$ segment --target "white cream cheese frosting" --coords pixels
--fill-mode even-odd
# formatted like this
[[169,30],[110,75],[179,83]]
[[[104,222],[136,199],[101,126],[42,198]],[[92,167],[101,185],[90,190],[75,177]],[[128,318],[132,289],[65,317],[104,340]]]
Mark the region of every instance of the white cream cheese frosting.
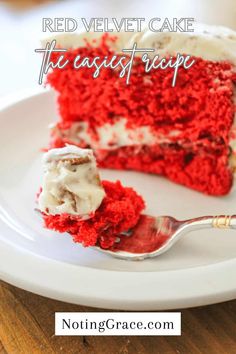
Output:
[[[140,32],[133,33],[131,32],[113,32],[109,34],[112,36],[117,36],[117,41],[110,43],[111,48],[120,53],[125,48],[132,48],[135,42],[139,48],[151,48],[155,49],[154,55],[158,54],[162,57],[168,55],[174,55],[177,53],[200,57],[207,60],[218,61],[230,61],[236,65],[236,32],[225,27],[199,24],[194,24],[194,32],[152,32],[147,28]],[[56,39],[58,45],[65,49],[81,47],[85,45],[85,40],[95,46],[99,46],[99,40],[103,34],[99,32],[78,32],[74,33],[55,34],[41,41],[44,47],[46,42]]]
[[89,131],[87,122],[75,122],[68,130],[60,130],[57,125],[51,126],[51,128],[55,135],[65,139],[75,144],[85,144],[91,146],[92,149],[100,149],[109,150],[116,149],[123,146],[144,145],[152,145],[160,143],[165,143],[172,142],[171,137],[179,135],[179,130],[173,130],[167,135],[163,136],[155,134],[149,126],[143,126],[132,128],[127,128],[127,119],[123,117],[117,117],[113,124],[109,123],[105,123],[105,124],[96,128],[96,133],[97,139],[94,139],[94,137]]
[[68,144],[66,147],[58,149],[51,149],[43,156],[44,174],[42,188],[38,201],[39,208],[43,213],[54,215],[66,213],[79,216],[83,219],[88,219],[97,210],[105,196],[105,192],[100,181],[95,158],[91,149],[82,149]]

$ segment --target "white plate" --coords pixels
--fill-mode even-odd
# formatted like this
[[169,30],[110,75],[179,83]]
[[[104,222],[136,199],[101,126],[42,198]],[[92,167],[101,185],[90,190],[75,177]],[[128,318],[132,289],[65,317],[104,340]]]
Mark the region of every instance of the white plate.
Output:
[[[46,91],[21,100],[15,100],[0,110],[0,162],[0,275],[3,280],[30,291],[52,298],[85,305],[116,309],[139,310],[171,309],[202,305],[233,299],[236,294],[236,233],[232,231],[208,230],[187,235],[172,250],[158,258],[139,262],[131,262],[114,259],[90,249],[84,249],[78,244],[73,243],[70,236],[54,233],[44,229],[40,217],[35,212],[35,195],[40,186],[42,174],[40,148],[47,146],[49,133],[48,126],[56,117],[55,107],[53,94]],[[161,177],[131,172],[103,170],[102,177],[112,180],[120,179],[124,185],[132,186],[143,195],[147,203],[147,212],[153,215],[166,214],[181,219],[210,214],[235,214],[236,191],[223,198],[209,197],[174,184]]]

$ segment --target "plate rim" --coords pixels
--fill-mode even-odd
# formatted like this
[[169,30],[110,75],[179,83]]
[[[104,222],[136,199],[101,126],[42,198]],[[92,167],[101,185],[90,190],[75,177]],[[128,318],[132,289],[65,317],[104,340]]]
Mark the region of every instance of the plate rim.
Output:
[[[236,277],[236,258],[208,265],[184,269],[168,270],[157,272],[129,272],[113,270],[95,269],[78,265],[70,264],[45,257],[14,245],[9,244],[4,241],[0,241],[0,279],[26,290],[48,297],[63,301],[100,308],[127,310],[165,310],[198,306],[236,299],[236,285],[233,281]],[[6,101],[3,97],[0,101],[0,114],[9,108],[25,101],[29,101],[38,96],[50,94],[51,90],[41,88],[10,95]],[[56,272],[60,274],[64,281],[64,289],[55,277]],[[0,233],[5,227],[9,229],[1,220],[0,225]],[[97,289],[97,280],[100,273],[99,282],[101,286]],[[41,270],[46,271],[46,282]],[[146,285],[151,285],[151,294]],[[113,291],[110,286],[112,276]],[[138,290],[142,289],[142,297]],[[15,267],[14,262],[20,265]],[[65,288],[67,285],[71,290]],[[194,277],[194,282],[190,282]]]
[[[114,270],[95,269],[66,263],[35,254],[27,250],[1,242],[0,247],[0,275],[1,279],[16,286],[37,294],[62,301],[93,307],[124,310],[166,310],[206,305],[235,299],[236,287],[231,286],[236,275],[235,260],[229,260],[210,265],[178,270],[154,272],[121,272]],[[111,291],[111,276],[116,287],[115,291]],[[152,294],[151,298],[147,285],[152,285]],[[100,288],[96,287],[98,277]],[[232,273],[231,278],[224,275]],[[222,290],[222,280],[224,285],[224,290]],[[142,294],[138,291],[141,287]],[[59,278],[54,274],[60,274]],[[60,282],[62,278],[63,288]],[[190,283],[191,279],[195,281]]]

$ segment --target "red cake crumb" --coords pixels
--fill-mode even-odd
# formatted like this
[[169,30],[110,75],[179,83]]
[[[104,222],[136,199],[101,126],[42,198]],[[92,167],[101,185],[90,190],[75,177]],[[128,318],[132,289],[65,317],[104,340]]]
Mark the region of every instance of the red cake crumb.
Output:
[[113,246],[119,233],[126,231],[134,227],[137,223],[139,219],[141,211],[143,210],[145,205],[143,199],[131,188],[122,186],[120,181],[114,182],[106,181],[102,181],[102,184],[106,193],[106,195],[100,207],[96,211],[94,217],[90,219],[81,221],[78,217],[69,214],[51,215],[43,214],[45,225],[48,228],[56,231],[69,233],[73,238],[74,242],[82,243],[84,247],[98,245],[103,248],[107,249]]
[[[169,68],[165,70],[153,70],[148,73],[144,73],[144,66],[137,57],[132,72],[129,85],[125,83],[125,78],[119,78],[119,70],[102,69],[99,77],[94,80],[90,69],[86,68],[75,70],[71,64],[64,69],[55,69],[48,76],[48,82],[59,93],[58,97],[59,109],[61,117],[57,126],[61,130],[68,129],[74,122],[83,121],[89,124],[90,133],[96,138],[95,129],[105,123],[112,123],[116,117],[124,117],[127,121],[127,127],[132,128],[139,126],[149,126],[154,133],[164,137],[168,136],[168,143],[162,143],[151,146],[141,146],[121,147],[117,149],[104,151],[94,151],[100,167],[131,169],[164,175],[176,182],[210,195],[223,195],[228,193],[232,185],[233,172],[229,164],[229,157],[231,153],[229,142],[235,111],[234,94],[234,85],[236,81],[236,75],[232,65],[227,62],[214,62],[195,57],[195,64],[189,69],[179,68],[176,86],[172,87],[173,70]],[[110,57],[115,54],[103,38],[101,45],[96,48],[90,46],[69,50],[66,54],[66,58],[71,60],[78,55],[92,57]],[[76,145],[76,141],[70,141],[53,133],[51,147],[57,147],[64,146],[67,142]],[[80,147],[88,147],[82,141]],[[176,135],[169,132],[179,131]]]

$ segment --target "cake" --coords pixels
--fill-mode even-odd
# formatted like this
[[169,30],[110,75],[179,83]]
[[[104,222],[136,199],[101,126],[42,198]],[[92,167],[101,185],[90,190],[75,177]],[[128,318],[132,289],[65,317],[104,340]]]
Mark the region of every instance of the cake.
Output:
[[[236,144],[235,91],[236,75],[235,71],[236,61],[236,33],[232,30],[220,27],[198,25],[192,33],[174,32],[160,32],[154,33],[147,30],[137,33],[118,33],[114,34],[88,33],[56,35],[57,45],[68,49],[64,57],[70,61],[78,55],[89,58],[120,56],[123,48],[131,48],[135,42],[139,48],[153,48],[160,57],[174,57],[179,53],[191,55],[195,62],[189,69],[179,68],[176,84],[172,87],[173,70],[169,67],[165,70],[152,70],[147,74],[139,56],[135,57],[129,84],[125,84],[127,79],[119,77],[119,70],[102,69],[98,78],[94,79],[89,68],[74,69],[71,64],[62,69],[55,68],[47,75],[47,81],[52,88],[56,90],[59,110],[59,121],[52,127],[50,148],[62,147],[67,143],[94,150],[99,167],[127,170],[133,170],[161,175],[175,182],[206,194],[220,196],[229,193],[233,184],[233,178],[236,167]],[[54,61],[58,54],[54,54]]]
[[120,182],[101,181],[98,172],[95,159],[92,150],[88,149],[82,149],[75,146],[67,145],[66,147],[50,150],[43,156],[44,173],[42,186],[38,198],[38,207],[43,217],[45,227],[52,230],[69,233],[75,242],[79,242],[85,246],[98,246],[102,248],[111,248],[114,244],[120,240],[121,234],[131,229],[138,223],[141,211],[144,209],[144,200],[131,188],[123,187]]

